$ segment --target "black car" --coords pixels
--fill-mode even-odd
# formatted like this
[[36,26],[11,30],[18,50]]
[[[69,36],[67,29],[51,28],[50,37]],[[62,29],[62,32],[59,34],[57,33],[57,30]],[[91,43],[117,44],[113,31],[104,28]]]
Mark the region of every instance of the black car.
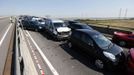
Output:
[[72,29],[70,30],[81,29],[86,29],[93,30],[93,28],[86,24],[82,23],[72,23],[67,26],[70,28]]
[[38,23],[34,21],[22,20],[22,27],[25,29],[29,29],[33,30],[38,31],[39,27]]
[[120,64],[124,64],[125,58],[125,56],[122,48],[113,43],[105,37],[100,33],[98,31],[86,29],[76,29],[78,30],[74,30],[72,33],[70,38],[68,42],[68,45],[70,48],[75,47],[79,47],[79,49],[85,52],[85,54],[86,52],[88,56],[90,56],[95,59],[94,62],[94,63],[96,67],[96,68],[101,69],[107,68],[111,69],[109,68],[114,68],[115,66],[119,66],[119,64],[122,65]]
[[45,20],[37,20],[38,30],[39,31],[45,31]]
[[76,23],[80,23],[76,21],[67,21],[68,25],[70,25]]

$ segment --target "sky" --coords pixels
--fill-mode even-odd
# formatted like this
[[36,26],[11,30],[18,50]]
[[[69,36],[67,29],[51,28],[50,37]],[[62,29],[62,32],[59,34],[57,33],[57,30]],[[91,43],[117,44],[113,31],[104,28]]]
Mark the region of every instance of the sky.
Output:
[[134,0],[0,0],[0,13],[1,17],[2,15],[6,16],[13,15],[25,15],[23,14],[39,16],[44,16],[48,15],[58,17],[119,17],[119,13],[121,9],[121,17],[124,17],[127,9],[127,13],[126,16],[129,17],[134,17]]

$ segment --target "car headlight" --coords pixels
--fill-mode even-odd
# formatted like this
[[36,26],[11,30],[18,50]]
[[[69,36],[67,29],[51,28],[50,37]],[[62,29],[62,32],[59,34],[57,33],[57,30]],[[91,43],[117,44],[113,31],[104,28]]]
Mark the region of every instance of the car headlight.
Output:
[[70,31],[69,34],[70,35],[73,33]]
[[115,55],[114,55],[111,53],[104,51],[103,50],[103,54],[109,59],[114,62],[116,61],[116,59]]
[[42,29],[41,25],[40,27],[39,25],[39,29]]
[[53,34],[54,33],[56,36],[58,34],[57,31],[54,30]]

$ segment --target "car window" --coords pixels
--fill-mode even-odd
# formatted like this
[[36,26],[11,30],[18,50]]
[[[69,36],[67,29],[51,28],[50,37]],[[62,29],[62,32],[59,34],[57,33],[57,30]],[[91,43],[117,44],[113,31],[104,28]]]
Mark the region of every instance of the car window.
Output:
[[30,25],[35,25],[39,24],[35,21],[31,21],[30,23],[29,21]]
[[50,25],[51,22],[48,20],[46,22],[47,27],[49,25]]
[[48,27],[48,28],[52,29],[53,27],[52,22],[49,22]]
[[69,27],[75,29],[80,29],[80,27],[76,24],[70,24]]
[[100,34],[98,35],[93,35],[92,37],[100,48],[107,48],[111,45],[112,45],[111,41],[109,40],[104,36]]
[[81,29],[81,26],[80,26],[76,24],[72,24],[72,27],[75,29]]
[[75,28],[75,25],[74,24],[70,24],[69,27],[71,28]]
[[85,29],[91,29],[92,31],[92,28],[87,25],[82,25],[82,28]]
[[81,40],[82,38],[82,41],[88,44],[93,44],[93,42],[89,36],[85,34],[83,34]]

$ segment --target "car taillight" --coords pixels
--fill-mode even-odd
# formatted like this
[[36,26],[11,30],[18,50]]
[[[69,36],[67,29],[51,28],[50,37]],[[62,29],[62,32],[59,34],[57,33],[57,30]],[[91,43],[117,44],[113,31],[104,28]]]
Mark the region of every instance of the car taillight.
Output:
[[117,32],[114,32],[114,34],[117,34]]

